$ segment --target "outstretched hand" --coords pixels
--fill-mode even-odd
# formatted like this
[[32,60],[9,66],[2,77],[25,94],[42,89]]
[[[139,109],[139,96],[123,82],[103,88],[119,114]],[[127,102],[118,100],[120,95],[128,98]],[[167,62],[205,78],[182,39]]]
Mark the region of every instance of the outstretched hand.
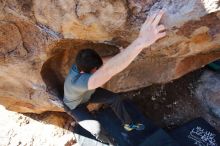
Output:
[[159,25],[159,23],[164,13],[165,12],[161,11],[160,12],[149,17],[144,23],[141,28],[140,33],[137,39],[132,43],[121,53],[113,57],[106,63],[102,66],[89,78],[88,85],[88,89],[90,90],[95,89],[102,86],[103,85],[112,78],[112,77],[126,68],[144,48],[149,46],[159,39],[160,38],[164,37],[166,34],[164,25]]
[[165,12],[161,10],[160,12],[148,17],[142,26],[138,37],[137,40],[142,47],[145,47],[150,45],[154,43],[159,39],[165,36],[166,36],[165,27],[163,24],[159,25],[159,23],[164,13]]

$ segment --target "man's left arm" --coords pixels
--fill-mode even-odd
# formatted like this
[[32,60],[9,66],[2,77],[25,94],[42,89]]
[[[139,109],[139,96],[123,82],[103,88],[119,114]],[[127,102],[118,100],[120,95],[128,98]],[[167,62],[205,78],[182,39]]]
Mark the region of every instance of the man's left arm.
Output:
[[108,81],[115,75],[122,71],[130,65],[131,63],[138,55],[143,49],[148,47],[154,43],[161,38],[165,37],[166,36],[165,27],[164,25],[160,24],[159,23],[164,13],[164,11],[160,11],[160,12],[148,17],[146,21],[144,23],[141,28],[138,36],[123,52],[118,54],[113,57],[107,62],[104,64],[94,73],[92,75],[89,79],[88,84],[88,89],[90,90],[95,89],[103,85]]
[[103,64],[106,64],[104,63],[108,62],[108,60],[109,60],[114,56],[108,56],[106,57],[102,57]]
[[[104,64],[109,61],[112,57],[115,57],[113,56],[105,56],[107,57],[102,57],[103,64]],[[119,48],[120,52],[119,53],[123,52],[124,50],[124,48],[122,47]]]

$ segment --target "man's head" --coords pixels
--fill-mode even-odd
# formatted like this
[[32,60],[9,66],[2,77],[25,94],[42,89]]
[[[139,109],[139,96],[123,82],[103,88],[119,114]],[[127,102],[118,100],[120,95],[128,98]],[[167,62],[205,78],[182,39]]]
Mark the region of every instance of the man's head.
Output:
[[86,73],[92,73],[96,70],[103,65],[102,59],[101,58],[98,54],[98,53],[93,50],[88,48],[89,49],[84,49],[79,51],[76,57],[76,62],[75,60],[77,68],[82,72],[82,71]]

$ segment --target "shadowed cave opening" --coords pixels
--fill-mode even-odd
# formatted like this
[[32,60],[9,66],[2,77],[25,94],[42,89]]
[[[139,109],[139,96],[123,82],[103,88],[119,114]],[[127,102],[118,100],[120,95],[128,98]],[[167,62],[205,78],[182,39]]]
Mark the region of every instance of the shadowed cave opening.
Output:
[[69,70],[74,62],[75,62],[75,58],[78,51],[82,49],[89,48],[93,49],[102,57],[112,56],[118,53],[119,53],[119,48],[115,46],[110,44],[102,43],[94,43],[89,41],[81,40],[66,39],[56,42],[49,47],[51,57],[43,64],[41,71],[41,76],[47,87],[47,92],[48,92],[61,100],[63,99],[63,95],[64,93],[63,89],[65,78],[69,71]]

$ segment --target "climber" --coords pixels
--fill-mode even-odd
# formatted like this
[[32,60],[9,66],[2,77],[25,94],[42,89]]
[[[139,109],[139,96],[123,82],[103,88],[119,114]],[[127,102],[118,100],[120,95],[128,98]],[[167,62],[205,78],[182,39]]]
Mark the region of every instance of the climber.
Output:
[[138,38],[134,41],[125,49],[116,55],[110,58],[104,60],[94,51],[90,49],[84,49],[77,53],[75,64],[71,68],[68,75],[65,80],[64,87],[64,103],[71,109],[71,113],[75,118],[78,123],[92,134],[98,137],[100,130],[100,124],[94,119],[92,115],[87,108],[87,103],[103,103],[109,105],[120,120],[123,126],[126,131],[137,130],[144,130],[144,125],[140,123],[132,121],[123,104],[120,98],[117,94],[102,88],[101,87],[114,76],[126,68],[136,57],[143,49],[148,47],[158,40],[166,35],[165,29],[164,25],[160,24],[159,23],[164,13],[165,12],[161,11],[160,12],[148,17],[142,26],[139,34]]

